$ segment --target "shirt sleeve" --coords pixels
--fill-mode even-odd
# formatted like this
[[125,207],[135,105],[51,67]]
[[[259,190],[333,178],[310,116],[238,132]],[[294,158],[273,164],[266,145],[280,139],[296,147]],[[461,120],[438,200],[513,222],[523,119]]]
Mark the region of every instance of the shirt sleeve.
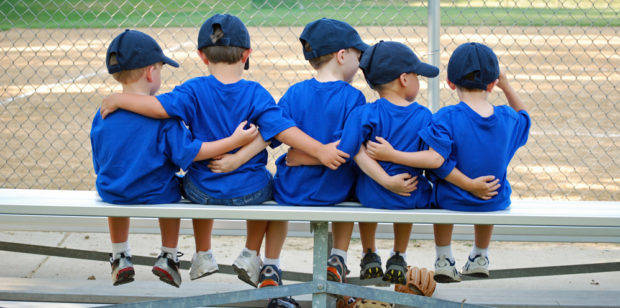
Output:
[[433,118],[428,127],[424,129],[420,130],[419,135],[424,142],[430,147],[432,148],[446,160],[448,159],[452,149],[452,137],[445,120],[439,118],[436,114]]
[[156,96],[162,106],[171,118],[177,118],[182,120],[186,123],[190,123],[191,119],[195,119],[196,112],[197,100],[193,90],[187,83],[177,86],[170,92],[162,94]]
[[529,115],[526,110],[522,110],[517,113],[517,122],[515,126],[514,136],[515,140],[514,139],[515,150],[520,147],[526,144],[528,138],[531,125],[531,119]]
[[202,144],[201,140],[194,140],[190,132],[180,121],[172,119],[167,121],[164,126],[164,130],[165,138],[163,138],[165,155],[176,165],[180,167],[181,169],[186,170],[200,151]]
[[281,132],[296,125],[292,119],[285,117],[285,116],[282,108],[276,104],[272,96],[267,91],[263,89],[264,93],[257,93],[255,101],[255,107],[251,115],[251,119],[250,120],[258,125],[260,133],[265,141],[269,141]]
[[[277,105],[281,110],[284,118],[288,119],[294,122],[290,112],[290,106],[288,102],[290,94],[290,88],[283,96],[279,101]],[[275,139],[273,139],[270,144],[270,147],[275,149],[276,148],[282,144],[281,142]]]
[[445,179],[452,171],[456,166],[456,160],[452,159],[446,159],[442,165],[438,168],[436,169],[432,169],[433,173],[440,178]]
[[365,110],[369,108],[358,107],[350,114],[346,121],[338,147],[341,150],[347,153],[352,158],[358,153],[362,144],[369,139],[374,128],[373,121],[368,116],[368,112]]
[[[352,112],[359,107],[365,105],[366,103],[366,99],[362,92],[358,90],[356,90],[356,94],[354,98],[354,102],[350,108],[350,109],[346,117],[347,120],[348,119]],[[344,127],[343,125],[343,129],[339,129],[335,131],[334,136],[337,140],[341,138]],[[345,121],[346,124],[346,119]]]

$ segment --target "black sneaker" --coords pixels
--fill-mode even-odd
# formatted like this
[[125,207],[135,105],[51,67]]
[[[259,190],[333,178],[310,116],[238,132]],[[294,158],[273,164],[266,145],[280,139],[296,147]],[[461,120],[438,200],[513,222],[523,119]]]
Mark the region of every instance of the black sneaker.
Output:
[[268,304],[267,308],[299,308],[300,306],[293,298],[289,296],[290,297],[277,298],[271,299]]
[[383,276],[383,281],[389,281],[390,283],[406,285],[406,280],[405,275],[407,271],[407,264],[403,257],[401,256],[399,252],[395,252],[395,253],[386,263],[386,271]]
[[360,279],[369,279],[381,277],[383,276],[383,272],[381,266],[382,264],[380,256],[368,249],[368,251],[365,255],[361,261],[360,268],[361,268],[360,275]]
[[343,258],[338,255],[332,254],[329,258],[327,262],[327,278],[329,281],[340,282],[346,282],[346,275],[348,274],[348,270]]
[[[174,257],[168,253],[161,252],[157,260],[152,269],[152,273],[159,277],[160,280],[166,283],[178,288],[181,283],[181,276],[178,269],[180,264],[179,261],[174,262]],[[178,252],[178,257],[183,255],[182,253]]]
[[281,270],[275,265],[264,265],[261,270],[259,278],[258,287],[259,288],[267,287],[272,286],[281,286],[282,284],[281,276],[282,274]]
[[116,286],[128,283],[134,281],[134,277],[135,273],[133,265],[131,261],[131,256],[127,256],[125,253],[121,253],[120,258],[116,259],[113,258],[112,254],[110,254],[110,262],[112,269],[111,277],[112,276],[113,285]]

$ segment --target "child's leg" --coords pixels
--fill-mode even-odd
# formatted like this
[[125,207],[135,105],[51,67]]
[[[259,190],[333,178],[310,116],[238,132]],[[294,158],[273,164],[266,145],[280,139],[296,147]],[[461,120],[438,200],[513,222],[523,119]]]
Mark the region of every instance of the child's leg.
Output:
[[[279,260],[279,258],[287,235],[288,229],[288,221],[269,221],[268,224],[266,233],[265,260],[265,264],[271,264],[267,262],[269,261],[274,260]],[[279,261],[276,263],[273,261],[272,265],[276,265],[279,266]]]
[[398,252],[402,255],[406,254],[407,247],[409,242],[412,229],[412,224],[408,223],[393,223],[394,237],[394,248],[393,252]]
[[447,246],[451,244],[451,241],[453,229],[453,224],[435,224],[433,225],[434,233],[434,237],[436,246]]
[[486,250],[489,246],[492,235],[493,227],[493,225],[474,225],[475,237],[475,247],[481,248]]
[[346,261],[347,263],[347,253],[354,225],[354,222],[332,222],[332,233],[333,247],[330,252],[330,255],[327,262],[328,280],[338,282],[343,282],[346,280],[347,268]]
[[475,235],[475,244],[471,251],[467,261],[463,268],[462,274],[485,278],[489,277],[489,269],[488,249],[492,235],[493,225],[474,225]]
[[[159,224],[161,233],[162,241],[162,247],[172,248],[176,249],[178,245],[179,232],[180,228],[180,218],[159,218]],[[176,259],[176,252],[174,255]]]
[[363,257],[360,266],[360,279],[369,279],[383,276],[382,262],[377,252],[375,241],[376,230],[378,225],[377,223],[364,223],[360,222],[359,224],[360,235],[363,251]]
[[354,226],[354,222],[332,222],[332,232],[333,248],[346,252],[348,250]]
[[436,256],[434,280],[441,283],[460,282],[461,278],[455,267],[455,263],[451,248],[451,241],[453,229],[453,224],[436,224],[433,226],[436,248]]
[[129,217],[108,217],[108,223],[111,241],[112,242],[113,258],[115,259],[119,257],[122,252],[128,253],[129,251],[128,238],[130,221]]
[[246,225],[247,233],[245,247],[249,250],[254,251],[258,253],[262,245],[263,239],[267,231],[269,221],[265,221],[247,220]]
[[213,219],[193,219],[192,221],[194,233],[196,248],[196,252],[205,251],[211,250],[211,237],[213,225]]
[[177,248],[180,225],[180,219],[176,218],[160,218],[159,223],[162,240],[162,246],[161,248],[162,252],[159,256],[152,269],[152,273],[159,277],[161,281],[177,287],[179,287],[182,281],[181,276],[178,270],[179,264],[177,253],[178,252]]

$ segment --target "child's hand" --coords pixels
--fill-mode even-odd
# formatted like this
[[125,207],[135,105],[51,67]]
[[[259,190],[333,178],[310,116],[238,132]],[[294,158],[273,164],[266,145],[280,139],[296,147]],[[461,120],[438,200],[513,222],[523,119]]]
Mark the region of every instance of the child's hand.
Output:
[[245,129],[246,124],[247,126],[247,121],[244,121],[239,124],[235,130],[232,135],[233,138],[236,138],[244,145],[250,142],[256,138],[258,134],[259,133],[257,128],[254,124],[250,124],[248,129]]
[[303,165],[299,156],[303,155],[300,151],[290,147],[285,157],[285,159],[286,165],[291,167],[295,166],[299,166]]
[[102,119],[104,119],[110,114],[117,110],[118,108],[117,100],[120,94],[116,93],[115,93],[108,96],[103,99],[102,104],[100,108],[100,112]]
[[388,141],[381,137],[377,136],[375,139],[379,142],[368,141],[366,147],[367,152],[368,156],[375,160],[386,161],[390,161],[391,155],[395,150]]
[[497,87],[501,89],[501,90],[505,90],[509,85],[507,78],[504,71],[501,71],[498,78]]
[[350,157],[349,154],[337,149],[337,145],[340,143],[337,141],[323,146],[323,150],[319,151],[317,157],[322,164],[331,169],[335,170],[342,164],[346,162],[346,159]]
[[495,177],[490,175],[488,176],[483,176],[473,179],[471,187],[468,191],[475,196],[484,200],[488,200],[499,193],[497,191],[501,185],[499,183],[499,179],[495,179]]
[[411,196],[411,192],[417,189],[417,177],[413,177],[407,173],[403,173],[389,177],[387,182],[385,188],[396,194],[407,197]]
[[214,173],[226,173],[235,170],[240,167],[241,163],[237,156],[233,154],[223,154],[213,158],[208,165],[208,168]]

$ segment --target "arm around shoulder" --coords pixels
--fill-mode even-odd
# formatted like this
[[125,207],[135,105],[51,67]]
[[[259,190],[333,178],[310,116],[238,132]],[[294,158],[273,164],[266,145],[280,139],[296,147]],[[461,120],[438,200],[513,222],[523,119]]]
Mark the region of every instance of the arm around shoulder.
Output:
[[161,119],[170,118],[170,117],[157,98],[153,96],[125,93],[116,93],[111,95],[110,95],[103,100],[100,110],[102,118],[103,118],[120,108],[126,110],[152,118]]

